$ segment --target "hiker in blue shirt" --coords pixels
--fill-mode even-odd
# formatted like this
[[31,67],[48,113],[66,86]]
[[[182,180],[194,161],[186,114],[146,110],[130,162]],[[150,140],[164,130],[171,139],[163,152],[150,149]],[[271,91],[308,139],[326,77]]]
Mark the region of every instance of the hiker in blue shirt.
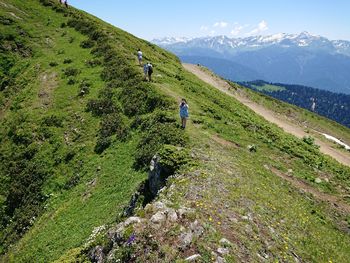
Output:
[[180,111],[180,115],[182,127],[184,130],[186,127],[187,118],[189,117],[188,109],[189,107],[186,100],[183,98],[179,106]]
[[143,67],[144,77],[145,80],[147,80],[148,74],[148,63],[145,63]]

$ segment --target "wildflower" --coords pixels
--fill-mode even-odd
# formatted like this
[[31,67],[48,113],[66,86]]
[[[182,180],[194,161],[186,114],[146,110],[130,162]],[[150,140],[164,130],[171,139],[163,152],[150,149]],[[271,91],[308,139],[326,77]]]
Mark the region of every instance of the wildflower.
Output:
[[135,234],[132,234],[129,238],[126,243],[127,245],[131,245],[136,239],[136,238]]

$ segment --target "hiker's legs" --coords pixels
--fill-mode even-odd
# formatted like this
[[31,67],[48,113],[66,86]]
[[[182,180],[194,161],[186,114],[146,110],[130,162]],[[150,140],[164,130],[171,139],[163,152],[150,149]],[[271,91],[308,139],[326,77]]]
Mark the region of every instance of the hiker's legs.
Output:
[[186,127],[186,118],[185,117],[181,117],[181,127],[184,128]]
[[151,74],[148,75],[149,81],[153,80],[151,78]]

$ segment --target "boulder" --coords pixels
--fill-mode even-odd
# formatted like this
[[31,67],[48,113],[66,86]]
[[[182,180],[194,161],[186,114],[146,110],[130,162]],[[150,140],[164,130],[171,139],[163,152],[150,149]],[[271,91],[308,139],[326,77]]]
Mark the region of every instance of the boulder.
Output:
[[187,231],[189,232],[182,233],[180,236],[180,244],[182,249],[188,248],[191,243],[193,238],[193,235],[191,231]]
[[150,221],[154,224],[163,224],[161,223],[165,222],[166,218],[166,216],[164,212],[160,211],[159,211],[151,217]]
[[229,254],[229,249],[221,247],[220,246],[217,250],[217,254],[218,253],[221,255],[225,255]]
[[186,258],[185,261],[190,262],[192,262],[200,258],[202,256],[200,254],[197,254],[193,255],[189,257]]
[[137,217],[130,217],[124,222],[123,226],[124,224],[124,227],[126,227],[133,224],[137,223],[141,223],[142,222],[141,218]]
[[88,254],[89,259],[94,263],[102,263],[104,262],[104,258],[105,256],[103,251],[103,247],[101,246],[97,246],[93,248],[92,248]]
[[220,239],[219,243],[223,246],[231,246],[232,244],[230,241],[225,238],[221,238],[223,239]]
[[174,209],[168,209],[167,212],[167,217],[168,221],[172,222],[176,222],[178,220],[178,216]]

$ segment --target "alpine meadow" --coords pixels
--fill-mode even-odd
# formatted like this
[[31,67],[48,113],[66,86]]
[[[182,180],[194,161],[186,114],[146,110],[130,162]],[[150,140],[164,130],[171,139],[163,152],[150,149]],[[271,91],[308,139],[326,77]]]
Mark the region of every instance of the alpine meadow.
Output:
[[[66,7],[57,0],[0,0],[0,262],[199,262],[350,262],[350,152],[342,146],[325,138],[324,134],[331,135],[350,146],[350,129],[305,109],[285,103],[221,78],[203,66],[182,64],[175,55],[153,44],[132,35],[72,6]],[[152,62],[154,71],[151,81],[146,81],[136,56],[137,49],[142,50],[144,62]],[[180,126],[179,103],[183,97],[189,104],[189,119],[185,130]]]

